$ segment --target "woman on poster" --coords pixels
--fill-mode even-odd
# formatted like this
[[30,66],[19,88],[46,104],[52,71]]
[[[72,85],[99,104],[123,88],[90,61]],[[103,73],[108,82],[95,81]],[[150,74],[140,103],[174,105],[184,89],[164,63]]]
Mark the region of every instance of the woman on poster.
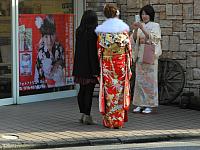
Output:
[[104,8],[104,14],[107,19],[103,24],[98,26],[95,31],[98,35],[98,55],[99,55],[101,71],[100,76],[100,82],[99,105],[100,111],[103,116],[103,125],[108,128],[116,128],[116,129],[124,127],[124,122],[127,122],[127,112],[129,108],[130,102],[130,90],[129,81],[131,77],[131,69],[130,69],[132,57],[132,51],[128,33],[129,31],[129,26],[121,20],[119,18],[119,12],[118,8],[114,5],[110,4],[106,4]]
[[35,80],[37,87],[37,89],[64,86],[65,84],[65,65],[64,54],[64,50],[61,44],[57,41],[56,40],[56,27],[54,19],[51,15],[47,15],[44,20],[40,17],[36,17],[35,23],[38,29],[40,30],[41,34],[41,38],[39,42],[38,54],[37,57],[35,73]]

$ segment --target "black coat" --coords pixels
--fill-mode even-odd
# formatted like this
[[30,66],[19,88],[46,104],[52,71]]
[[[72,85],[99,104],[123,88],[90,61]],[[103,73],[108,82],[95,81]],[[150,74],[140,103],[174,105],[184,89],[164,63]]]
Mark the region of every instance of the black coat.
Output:
[[77,77],[90,78],[94,76],[94,75],[98,75],[100,74],[100,70],[98,57],[97,52],[97,36],[93,29],[89,29],[91,30],[81,32],[77,30],[76,33],[76,37],[75,54],[73,72],[73,76]]

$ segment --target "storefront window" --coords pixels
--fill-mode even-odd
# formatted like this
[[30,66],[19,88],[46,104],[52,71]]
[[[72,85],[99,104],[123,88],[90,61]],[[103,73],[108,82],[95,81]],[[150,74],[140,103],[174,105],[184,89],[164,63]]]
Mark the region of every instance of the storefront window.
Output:
[[20,95],[27,95],[58,91],[69,90],[74,89],[74,84],[72,74],[73,63],[74,31],[74,21],[73,4],[73,0],[20,0],[19,5],[19,67],[19,76],[20,84],[19,82]]
[[0,99],[4,98],[8,98],[12,97],[12,74],[12,67],[11,62],[12,64],[11,55],[12,57],[11,42],[11,1],[9,0],[1,0],[0,3]]

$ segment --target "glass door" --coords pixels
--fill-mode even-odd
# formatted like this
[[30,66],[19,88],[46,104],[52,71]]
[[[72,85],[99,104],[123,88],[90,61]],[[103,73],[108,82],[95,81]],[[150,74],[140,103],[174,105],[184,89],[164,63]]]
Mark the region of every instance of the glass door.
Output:
[[12,5],[12,1],[10,0],[1,0],[0,3],[0,105],[2,105],[6,104],[13,103],[13,100],[10,101],[12,102],[9,102],[8,98],[12,98],[13,96],[12,79],[13,75],[12,70],[12,41],[11,43],[12,39],[12,10],[11,12]]
[[74,0],[20,0],[18,6],[18,11],[19,13],[18,18],[18,22],[19,28],[18,35],[19,73],[19,89],[20,103],[28,102],[33,101],[39,101],[49,99],[53,99],[65,97],[72,96],[76,95],[76,91],[74,81],[72,76],[74,48],[74,24],[75,20],[74,9]]

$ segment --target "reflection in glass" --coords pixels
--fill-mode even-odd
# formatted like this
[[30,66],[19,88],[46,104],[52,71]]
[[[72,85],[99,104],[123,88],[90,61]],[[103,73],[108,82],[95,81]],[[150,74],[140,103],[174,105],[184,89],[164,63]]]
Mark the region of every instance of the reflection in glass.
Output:
[[11,10],[11,1],[9,0],[1,0],[0,3],[0,99],[4,98],[8,98],[12,97],[12,75],[11,69],[12,67],[11,63],[12,61],[11,57],[12,53],[11,48]]
[[73,13],[73,0],[19,0],[19,13],[22,14],[62,14]]

